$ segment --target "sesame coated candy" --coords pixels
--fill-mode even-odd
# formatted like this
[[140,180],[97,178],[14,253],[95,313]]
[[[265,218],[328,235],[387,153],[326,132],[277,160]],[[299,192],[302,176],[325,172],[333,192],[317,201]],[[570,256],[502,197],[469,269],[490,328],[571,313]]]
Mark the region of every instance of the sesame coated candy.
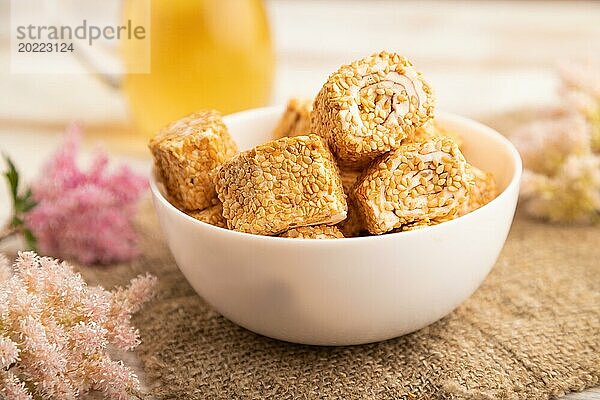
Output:
[[436,225],[435,221],[420,221],[409,224],[402,225],[402,227],[398,230],[404,232],[408,231],[412,231],[424,228],[429,226]]
[[378,161],[373,163],[361,177],[355,188],[355,196],[358,206],[362,213],[369,231],[374,234],[381,234],[403,226],[416,223],[431,224],[439,223],[454,218],[467,200],[475,180],[469,166],[453,139],[445,137],[439,137],[428,141],[404,145],[388,154]]
[[274,140],[237,155],[223,165],[219,170],[216,180],[216,188],[219,198],[223,204],[223,213],[229,228],[244,232],[265,235],[275,235],[295,227],[324,224],[333,225],[344,219],[347,213],[347,206],[339,174],[332,155],[321,138],[315,135]]
[[402,141],[402,144],[407,144],[415,142],[422,142],[426,141],[431,140],[437,137],[444,136],[448,137],[452,139],[456,142],[459,147],[462,145],[462,140],[459,134],[446,129],[439,124],[437,122],[435,119],[431,119],[418,128],[413,132],[407,136],[407,138]]
[[333,239],[344,238],[344,236],[340,230],[336,226],[320,225],[314,226],[308,226],[293,228],[281,234],[280,237],[290,238],[311,239]]
[[304,100],[293,98],[288,101],[287,106],[273,133],[273,138],[278,139],[284,137],[292,137],[310,134],[310,114],[312,110],[312,100]]
[[188,211],[179,201],[167,192],[163,191],[164,196],[165,198],[168,202],[179,210],[185,213]]
[[203,210],[199,210],[191,211],[186,212],[188,215],[200,221],[216,226],[223,228],[227,228],[227,224],[225,219],[222,214],[223,209],[221,203],[210,207]]
[[407,59],[395,53],[381,52],[341,67],[330,76],[316,97],[311,115],[311,131],[326,139],[342,167],[362,168],[377,157],[400,146],[402,140],[433,117],[434,99],[430,87]]
[[436,127],[433,118],[425,123],[421,126],[417,128],[412,132],[403,140],[402,144],[407,144],[413,142],[421,142],[433,139],[439,135],[439,131]]
[[460,211],[460,215],[466,214],[479,208],[493,200],[498,194],[498,189],[493,174],[483,171],[476,167],[471,165],[471,170],[474,176],[474,180],[475,184],[471,191],[467,202],[463,206],[462,210]]
[[367,230],[362,216],[357,206],[353,192],[354,186],[361,173],[360,171],[348,170],[340,170],[340,175],[345,194],[346,194],[347,198],[348,209],[347,218],[336,225],[344,235],[346,237],[354,237],[359,236]]
[[203,209],[217,203],[217,198],[213,183],[214,169],[225,161],[232,157],[237,151],[237,146],[230,136],[219,112],[211,110],[206,110],[189,115],[168,125],[159,131],[155,137],[150,140],[149,147],[154,157],[157,171],[169,194],[182,208],[190,210]]

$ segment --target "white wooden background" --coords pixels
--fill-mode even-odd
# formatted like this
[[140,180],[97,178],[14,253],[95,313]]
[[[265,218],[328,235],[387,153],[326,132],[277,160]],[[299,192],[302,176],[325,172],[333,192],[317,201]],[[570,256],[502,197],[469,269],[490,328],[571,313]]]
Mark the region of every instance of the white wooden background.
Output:
[[[278,66],[273,102],[280,103],[292,95],[313,96],[329,73],[343,63],[381,49],[395,50],[410,58],[432,83],[436,91],[441,109],[475,116],[534,102],[546,102],[553,94],[555,80],[552,71],[556,63],[584,58],[593,55],[600,57],[600,3],[572,1],[463,1],[441,2],[360,0],[267,0],[277,50]],[[0,122],[27,120],[59,122],[77,118],[93,122],[122,121],[126,119],[126,106],[119,93],[109,89],[88,76],[66,75],[10,75],[8,71],[8,0],[0,0],[0,118]]]
[[[281,103],[291,96],[313,96],[330,72],[341,64],[382,49],[398,51],[412,60],[431,82],[436,90],[439,108],[475,117],[506,111],[525,105],[553,102],[557,83],[553,70],[557,63],[600,56],[600,2],[560,1],[468,1],[436,2],[377,0],[267,0],[277,52],[277,74],[272,103]],[[56,144],[62,127],[73,119],[84,121],[95,135],[105,132],[110,148],[116,152],[124,143],[114,141],[111,129],[127,124],[127,107],[120,93],[104,86],[88,75],[10,75],[9,70],[8,16],[9,0],[0,0],[0,151],[10,153],[27,177],[31,177]],[[570,395],[569,400],[600,400],[600,390]],[[4,185],[0,185],[0,221],[8,214],[8,202]],[[127,158],[141,168],[147,168],[148,158],[132,159],[130,153]]]

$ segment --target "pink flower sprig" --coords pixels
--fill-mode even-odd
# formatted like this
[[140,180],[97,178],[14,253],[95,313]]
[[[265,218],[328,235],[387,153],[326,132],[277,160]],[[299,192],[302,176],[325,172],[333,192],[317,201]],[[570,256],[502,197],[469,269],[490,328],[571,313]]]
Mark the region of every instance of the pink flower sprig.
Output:
[[0,255],[0,277],[5,277],[0,283],[0,398],[23,400],[36,398],[63,399],[76,399],[90,391],[101,391],[105,398],[121,400],[127,399],[139,392],[139,380],[132,370],[120,361],[112,360],[107,351],[111,346],[124,350],[131,350],[140,343],[139,333],[131,324],[131,315],[140,309],[143,304],[153,297],[157,278],[149,275],[134,278],[128,287],[108,291],[99,286],[88,286],[79,274],[75,273],[69,265],[50,258],[40,257],[33,252],[20,252],[11,272],[7,259]]
[[30,244],[36,243],[38,251],[44,254],[73,260],[86,264],[98,263],[103,264],[130,260],[138,254],[137,237],[133,222],[138,202],[147,187],[147,179],[133,171],[125,165],[115,170],[110,170],[108,156],[103,152],[96,154],[89,169],[85,171],[78,166],[77,159],[81,134],[79,128],[72,126],[68,131],[64,143],[45,166],[43,170],[31,186],[31,206],[26,210],[21,212],[15,203],[15,212],[20,211],[19,219],[22,223],[23,233],[31,232]]
[[520,204],[530,216],[554,222],[561,222],[591,224],[600,222],[600,63],[588,62],[578,64],[565,64],[560,71],[561,87],[559,92],[560,102],[548,109],[541,110],[538,117],[515,130],[510,137],[522,156],[525,169],[521,186]]

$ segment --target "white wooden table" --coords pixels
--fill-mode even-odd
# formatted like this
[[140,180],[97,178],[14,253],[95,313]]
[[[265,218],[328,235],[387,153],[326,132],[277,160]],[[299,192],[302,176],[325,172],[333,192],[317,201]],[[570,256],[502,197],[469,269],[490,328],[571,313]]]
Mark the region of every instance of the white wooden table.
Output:
[[[428,78],[436,90],[439,109],[477,117],[505,111],[525,105],[553,102],[557,82],[553,70],[556,63],[580,59],[593,55],[600,57],[600,2],[559,1],[555,2],[530,1],[462,1],[450,2],[329,0],[325,1],[271,0],[267,2],[276,45],[278,66],[272,103],[281,103],[291,96],[313,96],[330,72],[341,64],[382,49],[398,51],[410,58]],[[59,134],[66,123],[74,119],[81,120],[96,137],[106,132],[110,150],[124,147],[123,137],[115,137],[113,131],[125,136],[128,122],[126,104],[120,93],[108,88],[89,76],[35,75],[10,75],[9,70],[8,23],[0,25],[0,151],[9,153],[21,168],[25,177],[30,178],[58,142]],[[568,396],[569,400],[600,400],[600,388]],[[8,215],[8,200],[5,186],[0,184],[0,221]],[[150,162],[146,157],[134,158],[129,154],[127,158],[143,170]],[[8,0],[0,0],[0,19],[8,21]]]

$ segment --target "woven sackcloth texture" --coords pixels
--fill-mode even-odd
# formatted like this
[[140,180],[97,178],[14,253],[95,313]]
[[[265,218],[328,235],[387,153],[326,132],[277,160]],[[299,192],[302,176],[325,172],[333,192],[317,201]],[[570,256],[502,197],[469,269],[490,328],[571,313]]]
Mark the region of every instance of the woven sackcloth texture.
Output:
[[465,399],[545,399],[599,385],[600,380],[600,227],[569,227],[545,224],[517,216],[505,247],[496,266],[477,292],[459,308],[441,321],[410,335],[380,343],[360,346],[329,348],[294,345],[259,336],[235,325],[213,311],[192,289],[178,270],[160,233],[150,206],[146,205],[141,217],[143,257],[132,265],[84,270],[87,277],[107,285],[123,283],[133,275],[148,270],[160,278],[160,293],[157,299],[144,308],[135,321],[144,341],[137,351],[144,365],[149,399]]

